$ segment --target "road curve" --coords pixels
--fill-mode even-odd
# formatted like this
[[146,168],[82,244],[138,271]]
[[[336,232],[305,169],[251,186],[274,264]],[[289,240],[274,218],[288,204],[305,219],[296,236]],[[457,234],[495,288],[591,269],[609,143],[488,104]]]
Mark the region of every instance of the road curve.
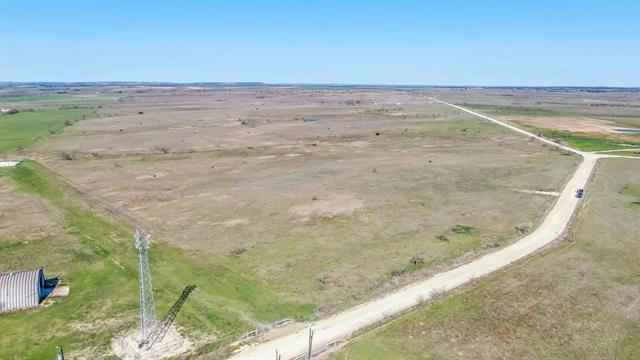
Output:
[[[599,158],[616,156],[587,153],[562,145],[476,112],[432,98],[428,99],[462,110],[533,138],[582,156],[583,160],[560,194],[555,204],[538,227],[531,233],[513,244],[468,263],[403,288],[314,323],[314,333],[313,342],[314,348],[322,348],[329,344],[339,340],[346,340],[366,328],[384,321],[393,315],[407,310],[430,298],[433,293],[456,288],[472,280],[502,268],[532,253],[550,243],[565,231],[580,201],[575,195],[576,189],[585,187]],[[230,358],[236,360],[249,360],[275,359],[276,353],[280,355],[282,360],[293,359],[307,352],[308,346],[308,329],[303,329],[291,334],[249,347],[243,348]]]

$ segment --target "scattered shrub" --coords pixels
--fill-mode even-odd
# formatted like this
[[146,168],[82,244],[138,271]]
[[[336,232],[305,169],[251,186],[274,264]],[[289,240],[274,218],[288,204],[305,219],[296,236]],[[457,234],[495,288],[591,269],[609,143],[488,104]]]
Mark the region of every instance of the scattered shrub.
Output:
[[328,282],[329,278],[328,274],[324,273],[321,274],[316,277],[316,279],[317,281],[323,284],[326,284]]
[[405,269],[397,268],[395,268],[391,270],[391,276],[393,277],[397,277],[403,275],[405,273]]
[[246,250],[243,245],[238,245],[232,249],[230,254],[233,256],[238,256],[246,251]]
[[526,224],[522,225],[516,225],[515,228],[516,232],[520,235],[523,235],[529,232],[530,226]]
[[499,246],[499,244],[495,241],[493,241],[489,243],[486,246],[486,248],[495,248]]
[[436,239],[442,241],[449,242],[449,240],[448,238],[445,234],[441,234],[436,236]]
[[433,288],[430,294],[432,300],[438,300],[442,298],[446,295],[446,288],[444,287],[440,287],[442,288]]
[[456,234],[469,234],[473,231],[473,227],[464,225],[455,225],[450,229],[451,233]]
[[414,255],[410,260],[410,263],[417,266],[418,265],[424,264],[424,258],[418,255]]

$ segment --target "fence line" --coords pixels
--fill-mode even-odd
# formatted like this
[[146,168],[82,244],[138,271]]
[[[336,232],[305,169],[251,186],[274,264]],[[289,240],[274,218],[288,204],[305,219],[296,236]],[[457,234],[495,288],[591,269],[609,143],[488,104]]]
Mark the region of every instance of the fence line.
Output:
[[261,334],[265,333],[274,328],[282,326],[284,324],[295,321],[291,318],[287,318],[276,321],[257,327],[254,329],[245,333],[236,340],[237,343],[241,343],[246,341]]

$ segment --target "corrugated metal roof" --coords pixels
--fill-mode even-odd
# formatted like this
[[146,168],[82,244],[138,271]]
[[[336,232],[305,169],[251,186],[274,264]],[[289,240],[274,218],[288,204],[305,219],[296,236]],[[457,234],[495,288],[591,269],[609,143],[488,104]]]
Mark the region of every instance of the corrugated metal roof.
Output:
[[0,313],[27,308],[34,307],[39,305],[42,292],[42,281],[44,281],[44,275],[43,268],[38,269],[0,274]]

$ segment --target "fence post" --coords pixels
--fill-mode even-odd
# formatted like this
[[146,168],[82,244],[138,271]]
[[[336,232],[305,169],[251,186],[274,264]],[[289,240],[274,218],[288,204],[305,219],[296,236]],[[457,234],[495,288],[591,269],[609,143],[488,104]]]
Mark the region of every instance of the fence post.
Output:
[[308,352],[307,359],[311,359],[312,351],[312,341],[314,333],[310,324],[309,329],[309,339]]

